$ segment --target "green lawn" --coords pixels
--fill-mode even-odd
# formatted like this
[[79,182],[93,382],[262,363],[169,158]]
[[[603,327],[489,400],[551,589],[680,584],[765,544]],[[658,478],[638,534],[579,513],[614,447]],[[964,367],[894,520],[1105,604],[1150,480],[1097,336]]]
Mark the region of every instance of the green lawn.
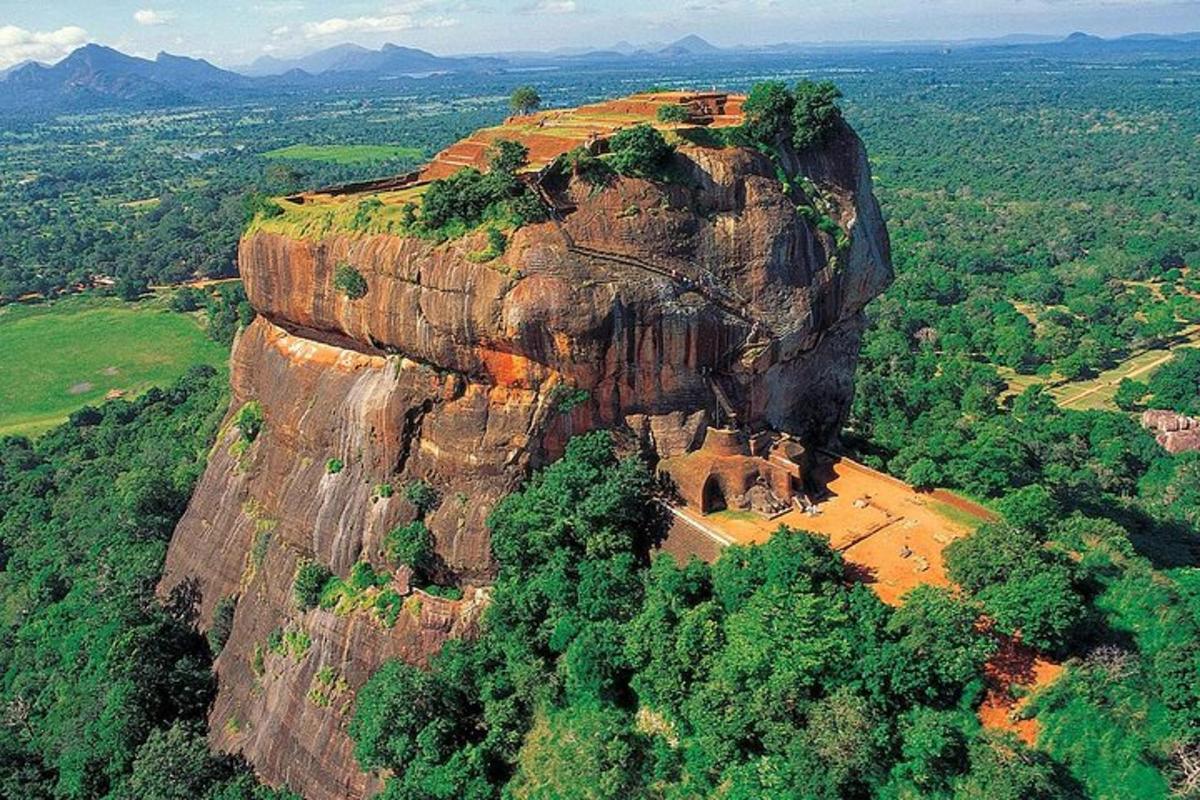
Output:
[[344,165],[355,165],[399,159],[424,160],[424,152],[417,148],[394,145],[303,145],[299,144],[273,150],[263,154],[266,158],[279,159],[319,161]]
[[928,504],[931,509],[950,522],[960,525],[972,531],[981,526],[984,521],[974,514],[948,503],[936,500],[930,500]]
[[225,368],[228,349],[206,337],[199,314],[177,314],[166,309],[161,299],[150,299],[134,305],[110,298],[79,296],[35,306],[8,305],[0,309],[0,435],[37,435],[60,423],[81,406],[100,403],[116,389],[131,397],[155,385],[166,385],[184,373],[191,364],[203,363]]

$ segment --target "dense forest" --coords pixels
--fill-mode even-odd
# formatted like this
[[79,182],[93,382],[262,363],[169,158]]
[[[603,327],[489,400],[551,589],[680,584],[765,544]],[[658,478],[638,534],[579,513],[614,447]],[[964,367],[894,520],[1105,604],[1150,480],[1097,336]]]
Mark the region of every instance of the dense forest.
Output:
[[196,368],[173,386],[152,390],[133,402],[119,401],[77,412],[68,423],[32,442],[12,437],[0,443],[0,796],[28,798],[210,798],[222,800],[283,800],[286,796],[260,787],[243,763],[209,753],[205,734],[207,710],[215,689],[210,645],[195,627],[194,599],[181,592],[161,602],[154,592],[172,531],[201,472],[226,400],[225,380],[210,368]]
[[[1094,499],[1123,505],[1125,525],[1074,504],[1039,484],[1009,493],[999,505],[1005,519],[948,548],[947,564],[962,593],[921,586],[896,610],[850,578],[842,559],[822,539],[784,530],[761,547],[728,549],[712,567],[695,560],[681,568],[667,555],[650,562],[646,550],[662,524],[642,462],[617,459],[607,432],[574,438],[565,456],[500,505],[489,520],[501,569],[480,639],[447,645],[429,672],[397,661],[382,667],[359,694],[351,731],[362,767],[390,771],[387,798],[493,798],[560,798],[691,797],[764,798],[935,797],[974,798],[1163,797],[1198,750],[1200,690],[1194,679],[1200,648],[1200,588],[1193,571],[1163,572],[1155,558],[1190,552],[1196,533],[1176,528],[1169,510],[1157,517],[1146,502],[1100,489]],[[1069,661],[1066,675],[1035,702],[1045,746],[1038,751],[982,727],[972,710],[983,694],[983,663],[998,645],[994,633],[1021,631],[1027,642]],[[1146,494],[1159,497],[1171,489],[1151,481]],[[995,623],[990,632],[975,624],[982,613]]]

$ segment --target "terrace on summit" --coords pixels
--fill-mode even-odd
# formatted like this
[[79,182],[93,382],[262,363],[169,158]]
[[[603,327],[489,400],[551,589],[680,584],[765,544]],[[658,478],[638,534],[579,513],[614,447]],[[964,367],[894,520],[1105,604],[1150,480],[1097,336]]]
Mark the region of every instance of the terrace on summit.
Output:
[[[639,124],[649,124],[669,134],[688,128],[713,127],[733,127],[741,125],[743,96],[719,92],[668,91],[635,94],[628,97],[563,109],[549,109],[506,119],[501,125],[480,129],[440,152],[424,167],[403,175],[327,188],[290,196],[284,206],[289,210],[299,205],[337,205],[365,195],[374,195],[385,205],[399,206],[418,199],[430,181],[446,178],[463,168],[487,169],[490,148],[499,140],[517,140],[529,148],[529,161],[523,172],[538,173],[561,156],[579,147],[600,152],[609,137],[623,128]],[[690,114],[684,123],[664,123],[658,119],[658,110],[667,106],[683,106]]]

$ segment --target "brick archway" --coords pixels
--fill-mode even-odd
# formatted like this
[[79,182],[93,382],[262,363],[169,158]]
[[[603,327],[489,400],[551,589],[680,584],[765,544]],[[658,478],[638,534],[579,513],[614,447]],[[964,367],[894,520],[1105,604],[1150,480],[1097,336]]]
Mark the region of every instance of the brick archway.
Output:
[[727,509],[727,503],[724,490],[717,475],[711,474],[705,481],[702,492],[702,513],[706,514]]

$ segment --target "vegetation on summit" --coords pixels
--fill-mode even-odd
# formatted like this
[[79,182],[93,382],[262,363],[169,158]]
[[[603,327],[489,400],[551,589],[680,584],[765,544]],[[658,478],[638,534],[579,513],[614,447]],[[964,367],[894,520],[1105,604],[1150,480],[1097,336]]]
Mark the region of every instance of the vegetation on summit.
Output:
[[537,109],[541,104],[541,98],[537,91],[534,87],[526,85],[516,88],[510,96],[509,103],[509,107],[515,114],[526,115],[531,113]]

